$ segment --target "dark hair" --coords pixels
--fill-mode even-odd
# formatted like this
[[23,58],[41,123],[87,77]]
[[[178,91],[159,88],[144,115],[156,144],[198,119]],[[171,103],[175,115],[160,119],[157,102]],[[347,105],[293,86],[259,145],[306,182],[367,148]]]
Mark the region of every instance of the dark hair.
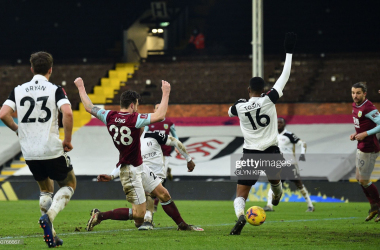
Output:
[[356,83],[351,87],[356,88],[361,88],[364,94],[365,93],[367,92],[367,89],[366,82],[359,82],[357,83]]
[[133,103],[136,104],[138,99],[139,100],[140,100],[140,96],[137,92],[129,90],[122,93],[120,99],[120,104],[121,108],[128,108],[132,102]]
[[51,67],[53,66],[53,58],[51,54],[41,51],[43,52],[38,52],[31,54],[30,61],[32,69],[33,67],[34,74],[37,74],[46,75]]
[[251,90],[251,91],[256,92],[258,92],[264,90],[265,83],[263,79],[260,77],[253,77],[250,81],[249,86]]
[[282,119],[285,125],[286,125],[286,120],[282,117],[278,117],[278,119]]

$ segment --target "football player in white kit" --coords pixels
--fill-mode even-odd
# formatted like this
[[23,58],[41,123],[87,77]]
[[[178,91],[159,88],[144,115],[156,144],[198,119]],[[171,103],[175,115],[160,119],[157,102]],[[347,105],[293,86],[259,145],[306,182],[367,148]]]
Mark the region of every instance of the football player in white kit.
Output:
[[[280,152],[278,145],[277,113],[275,105],[278,100],[283,94],[283,90],[290,76],[292,58],[297,36],[293,33],[287,33],[285,37],[285,47],[286,57],[284,67],[282,73],[271,90],[264,94],[265,81],[259,77],[255,77],[250,80],[248,90],[250,99],[247,101],[243,99],[238,100],[234,105],[229,108],[228,113],[230,117],[239,116],[241,130],[244,137],[243,154],[241,161],[249,161],[253,159],[268,161],[285,161]],[[238,220],[229,235],[240,235],[241,231],[246,224],[245,213],[245,203],[252,185],[254,185],[260,175],[256,175],[247,180],[238,179],[236,197],[234,204],[235,212]],[[277,206],[282,196],[282,186],[280,174],[281,168],[258,168],[258,170],[264,170],[273,191],[273,197],[272,204]]]
[[[39,221],[41,227],[44,231],[44,237],[45,241],[49,247],[54,247],[62,245],[63,241],[57,237],[52,223],[59,212],[64,209],[73,194],[76,187],[76,180],[70,160],[70,158],[65,154],[73,149],[71,142],[73,123],[73,117],[70,103],[63,88],[48,81],[52,73],[53,57],[48,52],[38,52],[31,55],[31,70],[34,75],[32,80],[16,87],[5,102],[0,112],[0,118],[9,128],[16,132],[20,140],[22,153],[28,166],[39,186],[40,190],[40,210],[42,215]],[[62,112],[63,116],[62,120],[63,124],[65,137],[63,143],[59,138],[58,115],[58,111]],[[18,124],[14,123],[11,114],[17,110]],[[60,187],[53,199],[54,186],[54,179]]]
[[[150,174],[164,181],[166,177],[166,173],[161,145],[174,146],[186,160],[187,164],[188,172],[192,172],[195,166],[194,161],[193,163],[191,156],[187,152],[185,147],[180,141],[173,137],[160,132],[155,132],[147,131],[142,134],[141,139],[141,155],[143,160],[143,164],[151,170]],[[148,193],[146,193],[146,213],[144,219],[144,223],[137,229],[142,230],[151,230],[154,228],[153,224],[154,202],[154,198]],[[120,172],[120,167],[114,169],[110,175],[101,174],[97,178],[99,182],[107,182],[112,180],[118,177]],[[88,223],[87,228],[88,231],[92,230],[94,226],[98,225],[100,222],[98,223]],[[203,231],[203,229],[193,226],[194,231]],[[92,213],[96,210],[95,212],[101,212],[97,209],[93,209]]]
[[[283,118],[279,117],[278,120],[278,133],[279,131],[278,140],[278,145],[285,158],[293,163],[290,167],[283,168],[281,172],[282,178],[283,180],[287,179],[295,183],[296,186],[303,196],[308,206],[307,212],[314,212],[315,209],[311,201],[310,197],[306,188],[303,184],[301,180],[298,165],[296,160],[295,149],[296,145],[300,147],[300,154],[299,161],[306,161],[305,155],[306,151],[306,143],[299,138],[291,132],[285,129],[286,122]],[[272,191],[270,188],[268,192],[267,204],[264,208],[265,211],[273,211],[272,198]]]

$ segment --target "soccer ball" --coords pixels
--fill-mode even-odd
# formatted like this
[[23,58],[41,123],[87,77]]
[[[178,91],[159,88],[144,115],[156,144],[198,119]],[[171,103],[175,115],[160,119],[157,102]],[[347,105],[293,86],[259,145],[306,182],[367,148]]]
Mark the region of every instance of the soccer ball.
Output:
[[265,222],[266,218],[266,214],[262,207],[255,206],[251,206],[247,211],[245,217],[246,217],[246,221],[250,223],[251,225],[258,226],[262,225]]

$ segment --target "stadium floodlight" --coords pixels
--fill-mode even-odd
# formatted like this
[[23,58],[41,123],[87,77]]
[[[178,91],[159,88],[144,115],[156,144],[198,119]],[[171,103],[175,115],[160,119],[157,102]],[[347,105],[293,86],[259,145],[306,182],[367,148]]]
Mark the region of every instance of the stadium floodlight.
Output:
[[170,23],[168,22],[161,22],[160,25],[160,27],[166,27],[170,25]]
[[160,28],[161,29],[156,30],[159,32],[157,33],[163,33],[164,31],[164,30]]
[[152,29],[152,33],[157,33],[159,31],[156,29]]

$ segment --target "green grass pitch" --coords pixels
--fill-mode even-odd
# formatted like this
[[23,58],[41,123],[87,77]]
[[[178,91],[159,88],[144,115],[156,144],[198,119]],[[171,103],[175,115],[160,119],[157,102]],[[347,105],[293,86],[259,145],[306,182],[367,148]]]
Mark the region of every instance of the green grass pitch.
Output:
[[[127,206],[127,201],[83,200],[85,201],[71,201],[67,206],[57,217],[54,223],[57,233],[64,241],[62,248],[67,249],[209,249],[374,249],[380,249],[380,223],[364,221],[369,207],[368,203],[315,203],[316,211],[313,213],[306,213],[306,203],[281,203],[275,208],[275,212],[268,212],[266,222],[261,226],[255,227],[247,223],[240,236],[232,236],[228,235],[236,219],[232,201],[176,201],[177,206],[186,222],[200,226],[204,228],[205,232],[189,232],[177,231],[174,223],[163,211],[161,207],[154,216],[156,228],[152,231],[138,231],[130,221],[104,221],[91,232],[86,232],[85,227],[89,217],[89,212],[93,207],[104,211]],[[38,201],[0,202],[1,227],[0,232],[0,243],[5,239],[23,239],[24,245],[0,245],[4,249],[43,249],[48,247],[43,241],[42,231],[39,227],[38,220],[40,216]],[[265,204],[261,202],[248,202],[246,208],[255,205],[263,207]]]

